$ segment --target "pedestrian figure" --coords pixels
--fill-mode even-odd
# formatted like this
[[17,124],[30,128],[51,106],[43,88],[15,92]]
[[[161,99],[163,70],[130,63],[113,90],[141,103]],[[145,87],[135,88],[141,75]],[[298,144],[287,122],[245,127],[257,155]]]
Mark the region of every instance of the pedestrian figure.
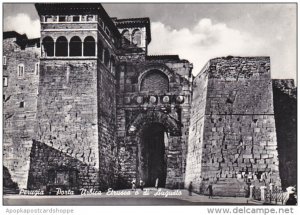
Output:
[[192,196],[192,190],[193,188],[192,181],[191,181],[188,188],[189,194],[189,196]]
[[213,196],[213,190],[212,183],[210,183],[208,187],[207,188],[208,192],[209,190],[209,198],[212,198]]
[[289,187],[286,189],[288,194],[288,198],[285,203],[285,205],[297,205],[297,198],[295,192],[296,191],[295,187]]
[[140,187],[143,192],[144,184],[144,183],[142,179],[140,181]]
[[290,194],[289,195],[287,202],[286,200],[286,205],[297,205],[297,200],[295,194],[296,193],[292,193]]
[[132,191],[135,191],[136,189],[136,180],[134,178],[131,183],[132,185]]
[[155,182],[155,188],[158,189],[159,178],[157,178]]

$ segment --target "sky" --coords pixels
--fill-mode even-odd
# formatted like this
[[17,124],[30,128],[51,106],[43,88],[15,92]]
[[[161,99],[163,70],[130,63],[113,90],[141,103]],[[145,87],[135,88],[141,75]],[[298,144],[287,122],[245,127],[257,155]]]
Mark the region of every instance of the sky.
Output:
[[[295,79],[297,71],[297,40],[296,30],[297,9],[295,3],[250,3],[246,4],[236,3],[164,3],[148,4],[142,3],[118,3],[109,4],[107,3],[102,5],[111,17],[125,18],[142,17],[149,17],[151,22],[151,32],[152,40],[149,46],[148,55],[178,54],[181,59],[187,59],[194,65],[193,74],[196,75],[211,58],[226,56],[230,55],[235,56],[271,56],[271,76],[275,79]],[[26,33],[29,38],[39,37],[40,26],[37,13],[33,4],[3,4],[3,31],[15,30],[20,33]]]

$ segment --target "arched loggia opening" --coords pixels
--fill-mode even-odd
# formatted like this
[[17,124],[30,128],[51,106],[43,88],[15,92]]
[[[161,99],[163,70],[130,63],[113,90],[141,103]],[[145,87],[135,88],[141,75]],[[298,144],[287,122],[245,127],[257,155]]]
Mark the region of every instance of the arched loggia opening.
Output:
[[46,56],[54,56],[54,40],[50,37],[48,36],[44,38],[42,42],[43,47],[45,55]]
[[167,139],[166,137],[167,135],[165,127],[160,123],[151,123],[144,126],[141,133],[140,149],[139,166],[140,171],[139,174],[141,179],[145,182],[145,186],[150,187],[154,187],[157,177],[159,180],[159,187],[165,187],[167,174],[167,158],[165,152],[165,147]]
[[82,56],[82,43],[81,39],[77,36],[75,36],[71,38],[70,43],[70,56]]
[[58,38],[57,37],[56,44],[56,51],[55,55],[58,56],[68,56],[68,42],[66,38],[62,36]]
[[124,30],[122,33],[122,45],[129,45],[130,43],[130,35],[128,30]]
[[138,29],[137,29],[133,31],[132,36],[132,43],[137,46],[141,46],[141,31]]
[[91,36],[89,36],[85,38],[84,41],[84,56],[95,56],[95,39]]

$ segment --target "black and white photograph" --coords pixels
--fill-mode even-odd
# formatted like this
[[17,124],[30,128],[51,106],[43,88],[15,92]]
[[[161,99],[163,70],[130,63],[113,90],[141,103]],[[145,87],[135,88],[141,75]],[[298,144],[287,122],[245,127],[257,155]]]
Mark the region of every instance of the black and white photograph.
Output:
[[[2,2],[2,169],[2,206],[7,208],[4,214],[19,214],[12,209],[16,206],[70,206],[111,206],[210,206],[204,214],[246,213],[239,210],[242,205],[246,209],[265,208],[279,214],[293,214],[297,208],[297,60],[298,2],[122,2],[46,1],[42,2]],[[214,205],[231,206],[228,211],[215,211]]]

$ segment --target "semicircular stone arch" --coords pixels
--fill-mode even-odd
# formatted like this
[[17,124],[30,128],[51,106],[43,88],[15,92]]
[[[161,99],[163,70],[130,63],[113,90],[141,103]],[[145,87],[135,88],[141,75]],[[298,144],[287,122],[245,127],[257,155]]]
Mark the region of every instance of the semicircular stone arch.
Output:
[[169,80],[167,76],[159,70],[151,70],[145,75],[141,81],[140,86],[140,91],[163,91],[168,92],[169,90]]
[[162,112],[156,111],[154,112],[140,113],[135,119],[132,123],[130,123],[127,130],[130,135],[134,135],[139,132],[148,124],[155,123],[159,123],[163,125],[168,133],[172,136],[180,136],[181,134],[181,124],[169,115]]
[[150,73],[154,71],[158,71],[160,72],[167,77],[168,81],[168,85],[172,82],[174,73],[171,70],[171,69],[164,65],[150,65],[143,69],[138,78],[138,88],[140,92],[142,90],[141,85],[142,87],[142,83],[145,78]]

